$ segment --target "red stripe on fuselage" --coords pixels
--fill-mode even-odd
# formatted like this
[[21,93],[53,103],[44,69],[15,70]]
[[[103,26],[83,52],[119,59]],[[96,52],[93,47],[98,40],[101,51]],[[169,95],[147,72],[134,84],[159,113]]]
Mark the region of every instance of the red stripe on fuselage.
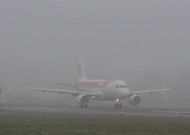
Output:
[[94,88],[103,88],[107,87],[110,82],[111,81],[104,81],[102,82],[80,82],[79,85],[81,87]]

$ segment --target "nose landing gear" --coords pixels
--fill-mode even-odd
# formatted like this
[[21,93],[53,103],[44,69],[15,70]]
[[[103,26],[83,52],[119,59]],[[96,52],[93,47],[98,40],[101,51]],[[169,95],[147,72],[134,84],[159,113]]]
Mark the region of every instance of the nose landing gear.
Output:
[[121,99],[116,99],[116,101],[114,107],[116,109],[121,109],[122,108],[122,104],[120,100]]

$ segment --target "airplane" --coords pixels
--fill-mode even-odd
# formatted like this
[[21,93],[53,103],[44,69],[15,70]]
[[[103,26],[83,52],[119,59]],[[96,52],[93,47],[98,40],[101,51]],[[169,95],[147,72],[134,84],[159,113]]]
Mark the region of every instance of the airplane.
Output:
[[115,101],[114,106],[117,110],[118,109],[122,108],[122,104],[121,101],[125,99],[127,99],[129,104],[133,105],[131,106],[136,106],[140,104],[142,100],[141,99],[140,94],[145,93],[150,93],[162,91],[167,91],[171,89],[159,89],[147,90],[135,91],[131,91],[128,86],[127,83],[121,80],[88,80],[84,71],[84,68],[82,64],[78,64],[78,81],[74,84],[60,83],[60,84],[69,86],[74,88],[75,90],[52,89],[39,88],[25,87],[26,88],[36,90],[43,92],[50,92],[62,94],[69,94],[76,97],[76,101],[80,107],[81,108],[88,108],[88,104],[90,100],[112,101]]

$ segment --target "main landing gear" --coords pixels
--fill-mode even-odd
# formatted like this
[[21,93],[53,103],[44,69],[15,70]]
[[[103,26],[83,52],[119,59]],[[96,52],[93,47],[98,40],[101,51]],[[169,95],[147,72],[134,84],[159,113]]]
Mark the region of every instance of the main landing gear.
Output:
[[120,100],[121,99],[116,99],[116,101],[114,107],[116,109],[121,109],[122,108],[122,104]]

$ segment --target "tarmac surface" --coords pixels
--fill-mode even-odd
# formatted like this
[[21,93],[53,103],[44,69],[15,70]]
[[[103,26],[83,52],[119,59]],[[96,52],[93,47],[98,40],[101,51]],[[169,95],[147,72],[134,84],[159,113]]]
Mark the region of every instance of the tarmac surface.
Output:
[[46,107],[22,106],[22,107],[6,105],[0,107],[0,135],[66,135],[106,135],[143,135],[190,135],[190,112],[180,110],[176,111],[160,109],[156,108],[124,108],[120,110],[116,110],[113,108],[105,107],[91,107],[84,110],[77,107]]
[[23,112],[38,113],[61,113],[65,114],[63,113],[84,114],[91,114],[113,115],[117,115],[136,116],[153,116],[158,117],[156,116],[167,117],[190,117],[190,111],[177,111],[163,110],[145,109],[126,109],[128,108],[122,109],[104,108],[93,108],[83,109],[71,107],[62,107],[64,108],[58,107],[60,108],[56,107],[1,107],[0,110],[0,115],[2,111],[3,112],[20,112],[25,113]]

